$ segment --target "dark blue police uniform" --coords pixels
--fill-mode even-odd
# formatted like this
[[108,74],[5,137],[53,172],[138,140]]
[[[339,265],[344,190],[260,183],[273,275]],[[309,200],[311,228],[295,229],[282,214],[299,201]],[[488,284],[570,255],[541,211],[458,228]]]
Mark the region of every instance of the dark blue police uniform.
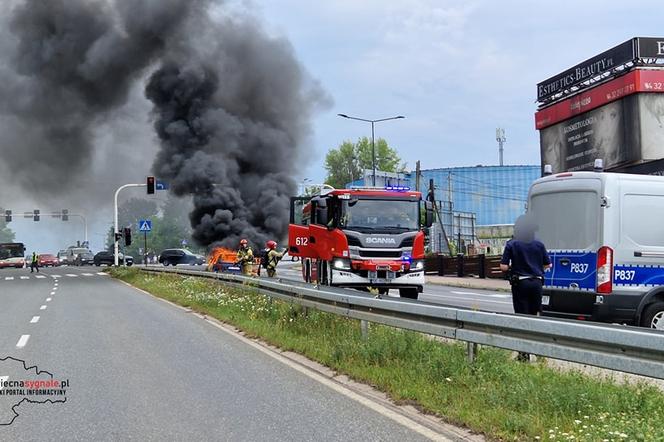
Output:
[[510,265],[513,303],[515,313],[536,315],[541,312],[542,290],[544,275],[544,267],[550,265],[550,259],[543,243],[536,240],[528,241],[510,240],[506,245],[500,264]]

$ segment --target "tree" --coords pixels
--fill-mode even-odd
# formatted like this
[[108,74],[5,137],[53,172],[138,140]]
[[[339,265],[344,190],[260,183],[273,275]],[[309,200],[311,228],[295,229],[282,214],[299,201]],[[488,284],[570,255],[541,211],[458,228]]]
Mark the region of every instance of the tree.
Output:
[[15,238],[14,232],[9,228],[8,228],[4,218],[4,209],[0,208],[0,214],[3,218],[0,218],[0,243],[7,242],[13,242]]
[[[336,188],[342,188],[349,182],[362,178],[363,169],[373,169],[371,139],[362,136],[356,143],[345,141],[336,149],[331,149],[326,156],[325,165],[327,172],[326,183]],[[389,172],[401,172],[405,171],[406,164],[402,162],[396,150],[390,147],[384,139],[380,138],[375,141],[376,165],[377,170]]]

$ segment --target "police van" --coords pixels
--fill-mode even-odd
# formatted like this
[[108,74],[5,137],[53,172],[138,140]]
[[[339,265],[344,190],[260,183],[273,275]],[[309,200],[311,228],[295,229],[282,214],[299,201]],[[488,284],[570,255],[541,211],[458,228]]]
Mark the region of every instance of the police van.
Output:
[[532,215],[538,227],[537,236],[546,246],[553,265],[545,274],[543,297],[543,314],[558,317],[638,325],[664,330],[664,177],[601,172],[601,163],[596,163],[596,172],[568,172],[548,175],[535,181],[529,191],[527,212]]

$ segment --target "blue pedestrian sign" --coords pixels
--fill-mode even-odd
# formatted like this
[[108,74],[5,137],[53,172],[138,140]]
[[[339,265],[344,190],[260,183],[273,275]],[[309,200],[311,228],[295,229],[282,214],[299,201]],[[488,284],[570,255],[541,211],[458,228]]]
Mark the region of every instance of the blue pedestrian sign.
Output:
[[155,190],[168,190],[169,188],[169,186],[167,182],[156,180]]
[[152,225],[151,220],[140,220],[138,224],[139,226],[139,231],[144,232],[150,232],[152,229]]

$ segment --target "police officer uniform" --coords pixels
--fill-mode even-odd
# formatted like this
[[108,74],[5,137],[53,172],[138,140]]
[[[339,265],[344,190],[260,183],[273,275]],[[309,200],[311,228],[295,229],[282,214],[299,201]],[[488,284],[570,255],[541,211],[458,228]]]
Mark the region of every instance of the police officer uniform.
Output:
[[[542,288],[544,277],[544,272],[551,264],[547,251],[543,243],[537,240],[524,241],[512,239],[506,245],[501,261],[501,268],[504,270],[509,267],[511,288],[514,311],[519,314],[540,315],[542,302]],[[518,359],[524,361],[529,360],[529,353],[519,353]]]

